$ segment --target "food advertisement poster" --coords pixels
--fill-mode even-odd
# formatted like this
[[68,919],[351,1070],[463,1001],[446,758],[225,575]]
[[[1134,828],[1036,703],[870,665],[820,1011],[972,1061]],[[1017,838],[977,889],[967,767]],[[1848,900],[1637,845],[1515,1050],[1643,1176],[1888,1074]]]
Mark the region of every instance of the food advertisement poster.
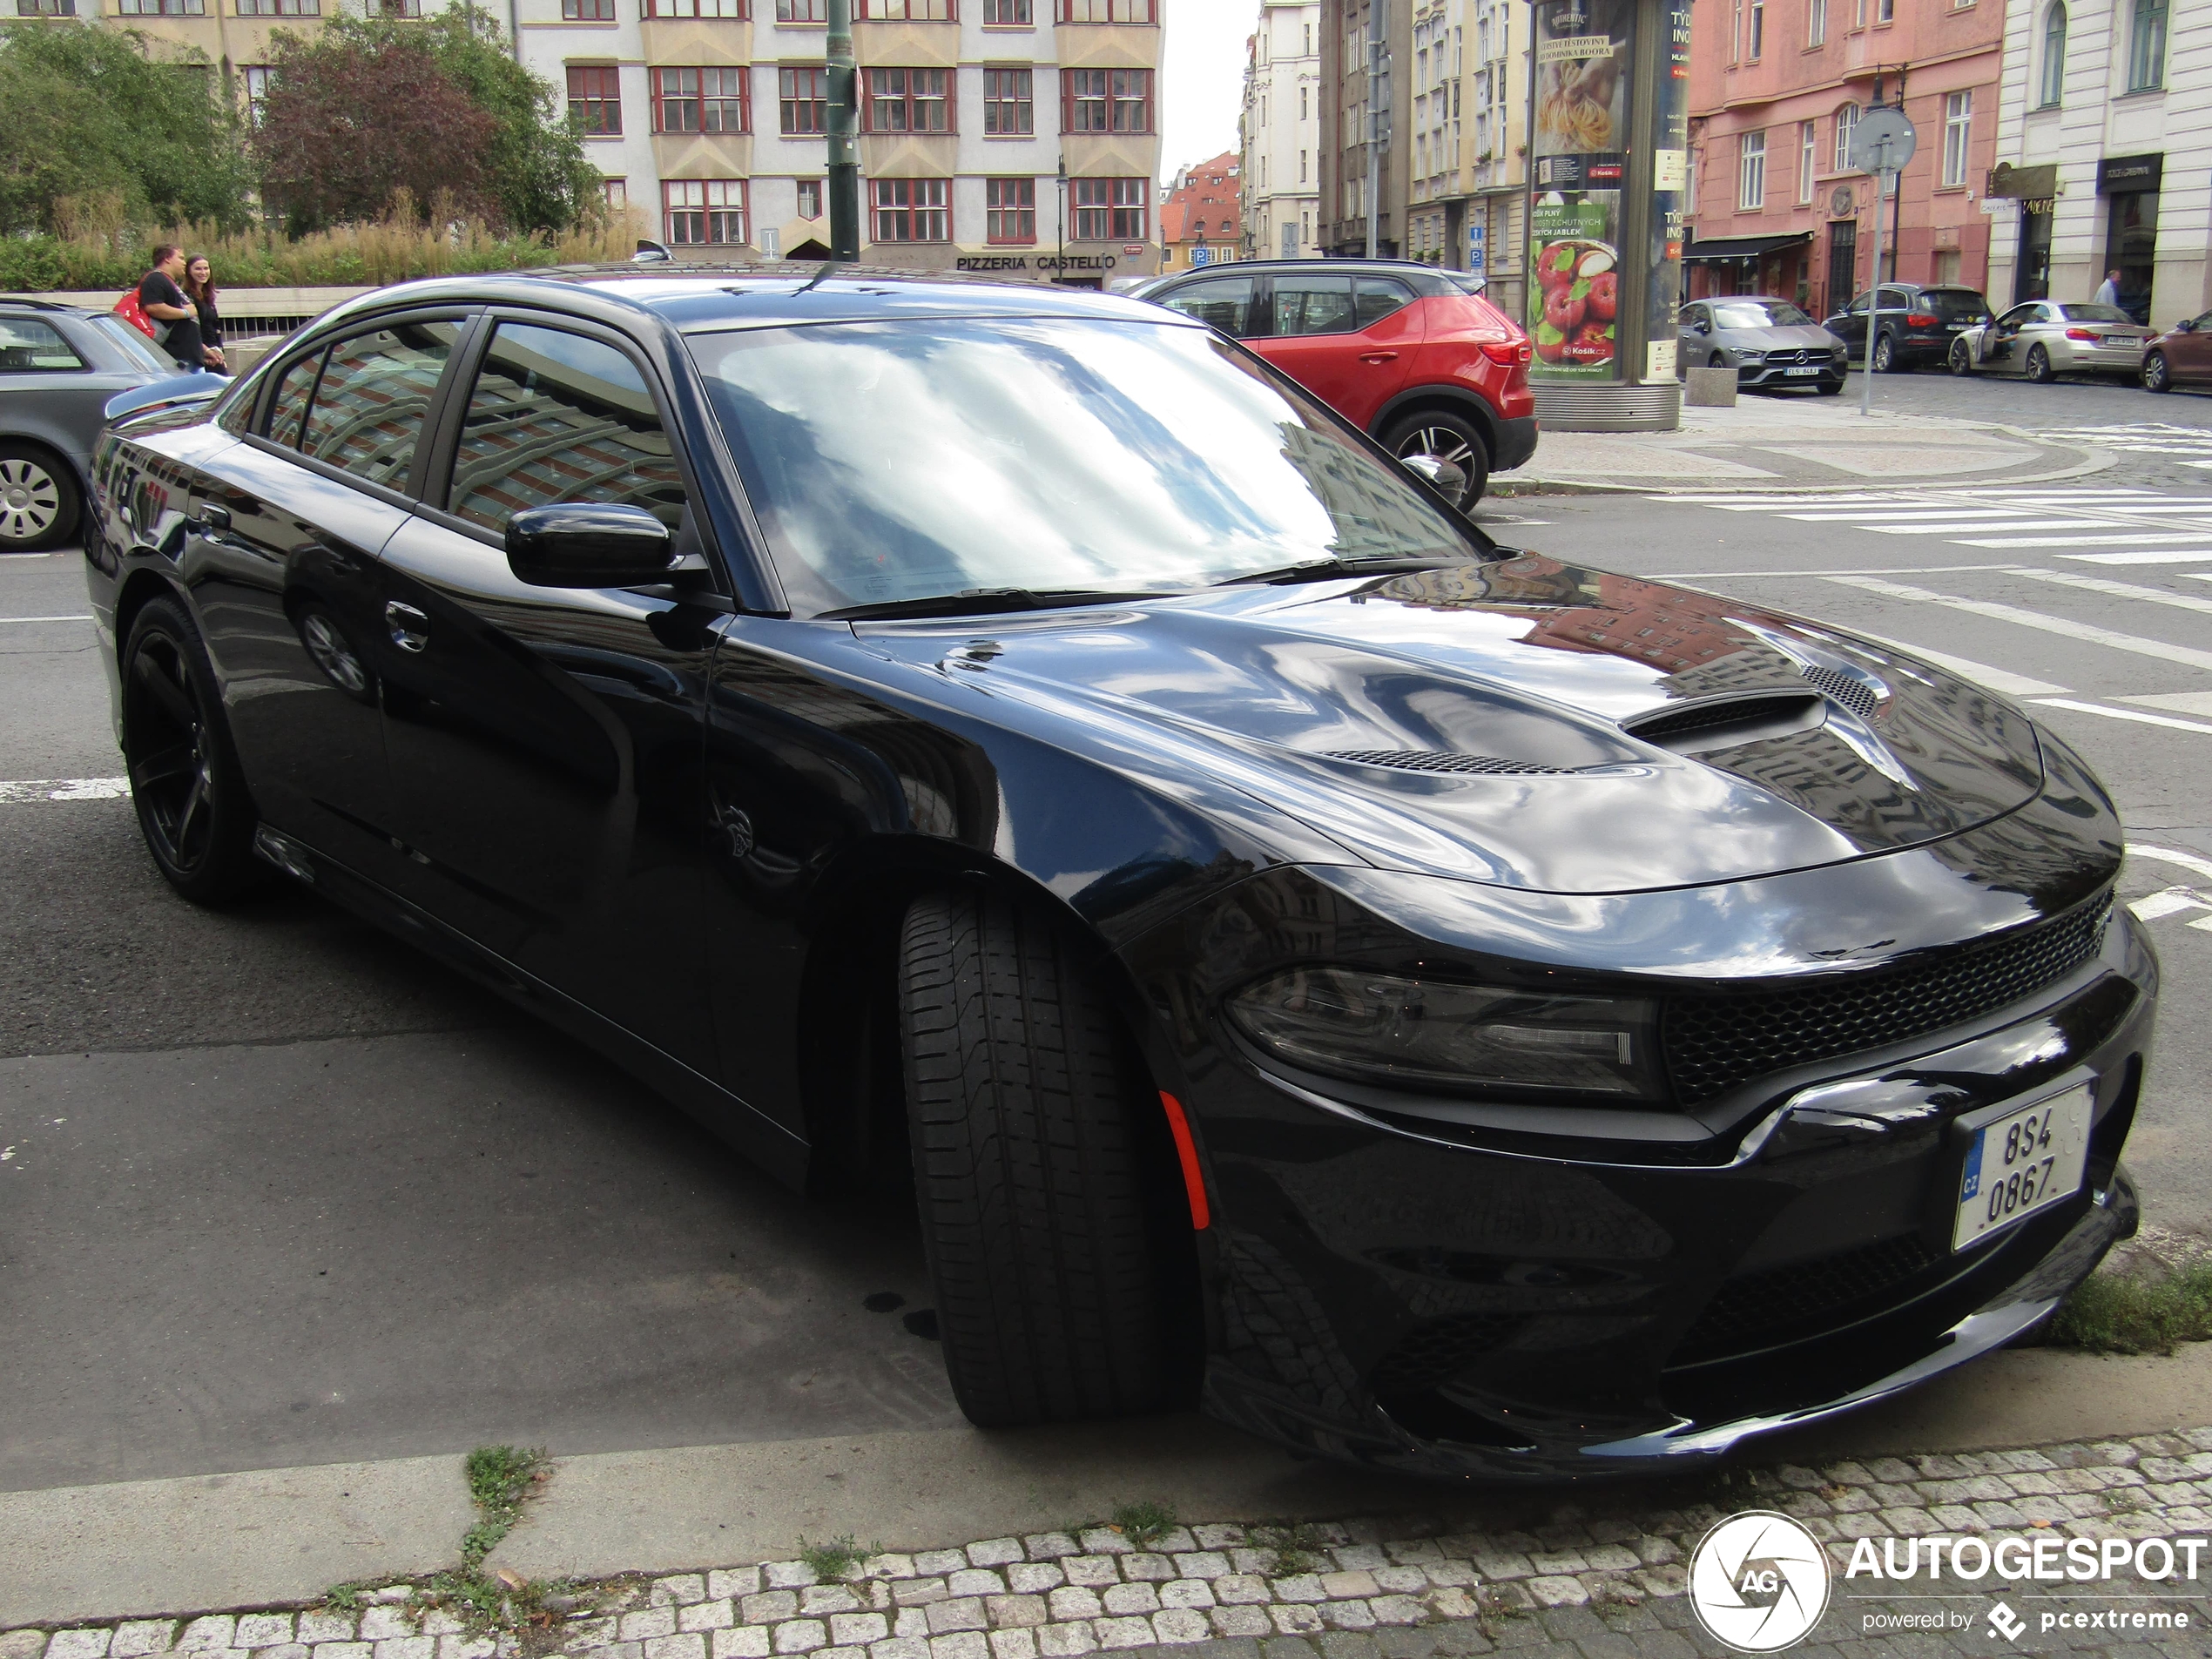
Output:
[[1537,6],[1535,154],[1541,157],[1585,157],[1585,182],[1620,182],[1619,165],[1629,146],[1628,110],[1633,9],[1632,0],[1539,0]]
[[1609,380],[1616,377],[1616,318],[1618,301],[1618,191],[1545,192],[1533,203],[1530,224],[1535,280],[1530,289],[1528,326],[1535,346],[1531,376],[1561,380]]

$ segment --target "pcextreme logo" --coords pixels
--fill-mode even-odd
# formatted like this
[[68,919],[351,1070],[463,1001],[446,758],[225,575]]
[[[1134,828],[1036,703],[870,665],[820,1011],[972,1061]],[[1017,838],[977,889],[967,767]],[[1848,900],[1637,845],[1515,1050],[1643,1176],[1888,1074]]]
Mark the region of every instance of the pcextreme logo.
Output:
[[1804,1527],[1787,1515],[1752,1510],[1733,1515],[1716,1525],[1700,1541],[1691,1559],[1687,1593],[1703,1627],[1717,1641],[1742,1653],[1776,1653],[1805,1638],[1828,1606],[1831,1568],[1823,1546]]

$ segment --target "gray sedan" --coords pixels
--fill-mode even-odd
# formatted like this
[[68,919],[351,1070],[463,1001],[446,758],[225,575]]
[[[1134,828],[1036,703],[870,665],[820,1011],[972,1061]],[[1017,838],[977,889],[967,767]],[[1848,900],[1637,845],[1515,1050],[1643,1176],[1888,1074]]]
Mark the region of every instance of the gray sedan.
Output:
[[2060,302],[2045,300],[2020,303],[1987,324],[1966,329],[1952,340],[1947,365],[1954,375],[1985,374],[2017,375],[2047,384],[2063,374],[2138,374],[2153,334],[2116,307],[2092,302]]
[[1842,389],[1847,368],[1846,344],[1788,300],[1758,296],[1737,296],[1693,301],[1680,313],[1678,363],[1682,368],[1731,367],[1737,369],[1739,387],[1777,388],[1803,386],[1832,395]]
[[145,338],[114,315],[36,300],[0,299],[0,554],[28,551],[66,543],[78,528],[89,482],[89,464],[107,401],[120,392],[179,376],[180,369]]

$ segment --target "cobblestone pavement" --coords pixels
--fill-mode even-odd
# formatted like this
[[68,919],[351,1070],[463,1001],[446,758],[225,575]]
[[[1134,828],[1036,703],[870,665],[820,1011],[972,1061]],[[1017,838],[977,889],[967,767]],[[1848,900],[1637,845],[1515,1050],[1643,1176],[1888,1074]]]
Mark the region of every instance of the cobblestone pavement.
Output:
[[[1144,1535],[1098,1526],[866,1558],[830,1581],[800,1560],[551,1587],[512,1585],[523,1601],[544,1595],[543,1613],[506,1634],[475,1635],[424,1585],[396,1584],[360,1594],[361,1605],[138,1619],[107,1625],[0,1633],[0,1659],[1057,1659],[1170,1649],[1189,1659],[1440,1659],[1527,1649],[1581,1659],[1672,1659],[1729,1652],[1700,1626],[1686,1593],[1688,1564],[1703,1534],[1728,1514],[1755,1508],[1792,1515],[1826,1546],[1834,1565],[1827,1612],[1795,1653],[1908,1659],[1995,1652],[2212,1655],[2212,1429],[2029,1449],[1744,1469],[1667,1484],[1485,1494],[1483,1523],[1440,1516],[1321,1524],[1174,1526]],[[2091,1584],[2024,1576],[2038,1542],[2061,1572],[2070,1548],[2114,1566]],[[1985,1571],[1932,1577],[1924,1552],[1931,1539],[1965,1542]],[[1896,1561],[1905,1547],[1920,1555],[1919,1574],[1903,1581],[1865,1572],[1865,1559]],[[2013,1538],[2014,1578],[2000,1580],[1989,1562]],[[2170,1541],[2163,1559],[2136,1547],[2152,1539]]]

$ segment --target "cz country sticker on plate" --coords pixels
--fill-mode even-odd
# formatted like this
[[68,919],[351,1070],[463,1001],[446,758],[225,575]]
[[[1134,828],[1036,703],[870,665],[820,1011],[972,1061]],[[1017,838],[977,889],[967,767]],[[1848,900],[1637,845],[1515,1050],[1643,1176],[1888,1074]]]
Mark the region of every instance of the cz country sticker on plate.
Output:
[[1968,1149],[1960,1188],[1953,1237],[1953,1251],[1968,1248],[1989,1234],[2077,1193],[2082,1183],[2093,1107],[2090,1088],[2083,1086],[1999,1116],[1977,1130]]

